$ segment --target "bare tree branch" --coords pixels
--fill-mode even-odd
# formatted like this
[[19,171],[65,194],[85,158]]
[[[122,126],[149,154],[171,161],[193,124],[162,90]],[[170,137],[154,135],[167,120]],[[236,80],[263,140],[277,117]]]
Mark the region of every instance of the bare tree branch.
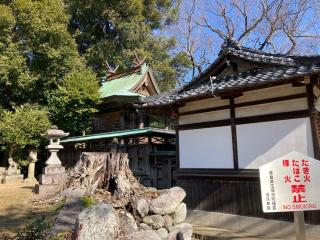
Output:
[[[256,28],[259,23],[263,20],[264,16],[266,10],[264,5],[261,1],[260,6],[262,9],[260,16],[249,24],[249,19],[248,17],[250,13],[247,12],[247,2],[243,0],[238,2],[238,1],[233,0],[231,4],[239,11],[242,16],[244,20],[244,30],[237,39],[239,41],[243,39],[246,36],[254,29]],[[239,2],[241,2],[241,5],[243,6],[240,6]]]
[[289,54],[295,51],[305,51],[308,40],[310,46],[309,51],[316,49],[316,44],[320,49],[320,42],[311,40],[320,38],[320,4],[319,0],[185,0],[186,2],[180,14],[180,21],[176,30],[180,50],[188,56],[192,64],[192,78],[198,73],[210,62],[212,55],[218,48],[212,44],[220,44],[222,40],[233,38],[238,41],[245,44],[258,49],[277,52],[281,51]]

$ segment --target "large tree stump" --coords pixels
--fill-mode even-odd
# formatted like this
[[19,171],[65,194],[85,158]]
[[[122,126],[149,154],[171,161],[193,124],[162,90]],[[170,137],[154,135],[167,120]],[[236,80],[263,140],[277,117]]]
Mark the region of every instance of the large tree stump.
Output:
[[111,195],[119,199],[122,198],[126,198],[144,189],[144,188],[133,175],[133,174],[129,167],[129,161],[127,153],[118,153],[114,151],[109,153],[103,152],[85,152],[81,155],[80,159],[71,172],[68,179],[67,188],[74,188],[83,189],[87,194],[91,195],[98,189],[102,189],[111,193]]

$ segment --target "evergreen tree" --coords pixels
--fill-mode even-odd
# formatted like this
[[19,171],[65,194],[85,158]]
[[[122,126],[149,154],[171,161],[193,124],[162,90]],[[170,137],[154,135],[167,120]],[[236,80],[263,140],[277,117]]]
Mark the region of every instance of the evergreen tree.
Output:
[[[98,90],[99,86],[94,73],[86,67],[85,60],[79,56],[77,45],[68,30],[68,18],[64,10],[64,3],[60,0],[12,0],[10,1],[0,1],[0,91],[5,94],[0,94],[0,104],[5,109],[11,110],[16,106],[29,102],[47,106],[50,111],[50,118],[53,123],[60,125],[67,131],[74,133],[79,133],[89,128],[94,107],[99,98]],[[74,104],[73,108],[68,108],[72,115],[65,121],[65,109],[60,102],[63,98],[63,106]],[[77,119],[87,119],[81,124],[77,125]],[[87,104],[76,103],[80,99]],[[90,86],[80,88],[79,85]]]
[[39,146],[41,141],[40,134],[45,132],[50,125],[47,109],[37,105],[25,104],[15,108],[12,112],[7,110],[2,113],[2,117],[0,123],[0,141],[2,145],[8,152],[10,157],[14,157],[15,160],[19,160],[19,154],[24,153],[24,150],[30,150],[27,148],[34,148]]
[[166,90],[175,86],[177,78],[190,66],[190,62],[186,56],[182,54],[175,55],[171,52],[176,43],[175,39],[160,36],[156,33],[175,22],[179,6],[179,1],[171,0],[89,0],[85,1],[79,0],[65,0],[67,4],[67,8],[71,17],[69,27],[77,42],[79,53],[86,58],[87,62],[96,72],[99,77],[105,76],[105,61],[115,65],[119,65],[121,70],[131,66],[135,49],[140,57],[145,56],[148,62],[153,68],[162,90]]

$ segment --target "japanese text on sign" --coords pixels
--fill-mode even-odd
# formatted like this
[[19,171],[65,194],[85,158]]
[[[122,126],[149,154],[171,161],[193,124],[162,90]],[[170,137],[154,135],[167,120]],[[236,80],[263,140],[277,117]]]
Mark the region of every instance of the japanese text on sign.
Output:
[[320,183],[320,162],[317,160],[296,152],[292,152],[267,164],[263,165],[260,169],[260,177],[262,198],[263,208],[264,212],[302,211],[307,210],[315,210],[320,209],[320,191],[317,191],[317,187]]

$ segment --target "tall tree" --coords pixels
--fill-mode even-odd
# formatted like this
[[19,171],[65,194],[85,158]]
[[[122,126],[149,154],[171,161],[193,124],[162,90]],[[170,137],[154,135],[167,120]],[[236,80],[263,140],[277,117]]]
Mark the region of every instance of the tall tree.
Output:
[[[87,104],[75,104],[74,108],[69,108],[72,114],[68,121],[76,121],[78,119],[88,118],[87,125],[82,124],[72,127],[68,124],[64,124],[65,130],[77,133],[87,129],[90,124],[90,118],[95,104],[98,100],[98,82],[93,71],[87,68],[85,61],[78,53],[77,46],[72,36],[68,31],[68,25],[69,21],[64,9],[64,3],[60,0],[37,0],[33,1],[25,0],[0,0],[0,90],[7,94],[0,95],[0,103],[3,108],[11,110],[15,107],[27,102],[47,106],[50,111],[50,119],[55,123],[60,124],[64,122],[63,108],[57,106],[61,106],[60,100],[64,97],[64,105],[67,101],[75,103],[81,97]],[[79,88],[80,84],[90,85],[90,88]],[[76,89],[76,94],[70,94],[71,89]],[[70,81],[70,76],[76,80]],[[69,92],[64,90],[69,88]]]
[[175,22],[179,6],[179,0],[113,0],[109,1],[101,0],[90,0],[86,1],[76,0],[65,0],[67,4],[67,8],[71,16],[69,26],[78,44],[78,49],[81,55],[85,57],[88,63],[97,73],[99,77],[105,76],[106,60],[115,65],[119,65],[120,69],[131,67],[135,49],[139,55],[147,57],[147,62],[153,67],[160,85],[163,90],[171,88],[175,86],[175,79],[180,76],[190,65],[190,61],[187,59],[185,54],[172,54],[172,50],[176,43],[175,39],[159,35],[159,31]]

